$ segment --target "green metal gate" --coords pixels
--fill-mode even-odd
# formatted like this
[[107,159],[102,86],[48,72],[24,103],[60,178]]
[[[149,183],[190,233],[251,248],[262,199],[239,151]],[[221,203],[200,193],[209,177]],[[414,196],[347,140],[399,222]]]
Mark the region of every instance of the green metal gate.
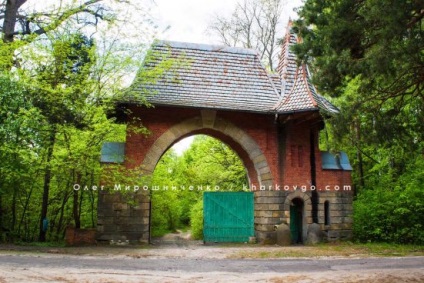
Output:
[[254,237],[254,196],[252,192],[205,192],[203,202],[204,200],[204,226],[203,233],[205,242],[245,242],[249,241],[249,237]]

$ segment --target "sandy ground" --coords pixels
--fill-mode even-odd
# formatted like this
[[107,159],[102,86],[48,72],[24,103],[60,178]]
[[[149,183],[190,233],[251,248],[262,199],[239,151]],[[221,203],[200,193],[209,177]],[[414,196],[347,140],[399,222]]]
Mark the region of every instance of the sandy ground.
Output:
[[[287,250],[306,249],[310,247],[288,247],[240,245],[232,246],[210,246],[204,245],[200,242],[187,241],[186,236],[179,234],[156,240],[155,245],[148,247],[133,247],[129,246],[117,247],[44,248],[42,250],[35,248],[22,249],[11,246],[0,246],[0,283],[7,282],[276,282],[381,282],[424,282],[424,266],[420,264],[424,261],[424,257],[408,258],[412,262],[417,261],[419,265],[412,265],[400,268],[395,265],[382,268],[374,268],[369,266],[363,269],[359,266],[351,265],[343,266],[337,264],[338,259],[353,258],[362,259],[362,255],[356,255],[349,257],[311,257],[318,262],[331,262],[328,269],[323,271],[311,270],[306,269],[301,271],[291,272],[289,268],[282,271],[269,269],[265,272],[239,268],[235,271],[225,270],[225,266],[214,271],[205,271],[193,264],[192,269],[178,268],[179,263],[202,261],[207,260],[217,265],[222,265],[229,261],[242,262],[236,257],[247,250],[254,252],[269,252]],[[137,267],[150,260],[162,263],[166,265],[168,261],[177,262],[168,268],[164,267],[157,270]],[[302,263],[302,259],[296,258],[287,258],[274,261],[281,261],[283,265],[291,265],[290,261]],[[257,265],[267,264],[259,259],[250,261]],[[85,266],[86,262],[94,261],[98,264],[91,266]],[[111,266],[110,262],[123,263]],[[129,263],[134,263],[134,268],[127,265]],[[41,264],[41,258],[45,263]],[[105,266],[101,264],[104,260]]]
[[414,270],[400,270],[394,269],[389,271],[369,270],[367,272],[355,271],[346,272],[346,271],[317,272],[305,273],[287,273],[283,274],[273,273],[256,273],[252,274],[246,273],[242,274],[238,273],[216,272],[207,273],[174,271],[170,272],[128,271],[111,271],[95,269],[51,269],[47,270],[38,268],[30,268],[22,270],[18,267],[14,270],[0,270],[0,282],[273,282],[277,283],[284,282],[356,282],[377,282],[381,283],[392,282],[424,282],[424,271]]

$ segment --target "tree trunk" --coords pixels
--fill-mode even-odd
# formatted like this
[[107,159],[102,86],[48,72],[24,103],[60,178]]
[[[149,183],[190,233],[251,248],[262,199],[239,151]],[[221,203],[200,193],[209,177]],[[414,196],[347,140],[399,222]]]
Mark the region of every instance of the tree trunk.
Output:
[[13,42],[14,37],[15,27],[17,19],[17,12],[19,7],[20,2],[22,2],[21,5],[26,1],[16,0],[7,0],[6,3],[4,14],[3,31],[3,41],[6,42]]
[[3,227],[3,213],[2,198],[1,191],[0,194],[0,242],[2,241]]
[[[61,232],[63,226],[64,210],[69,198],[70,194],[69,192],[65,192],[60,209],[60,213],[58,222],[56,230],[56,240],[59,240],[59,236]],[[68,181],[66,188],[67,188],[70,186],[70,182]]]
[[[358,166],[359,182],[360,188],[366,187],[365,186],[364,176],[363,161],[362,154],[360,150],[359,149],[361,137],[360,121],[356,121],[355,125],[355,129],[357,145],[357,154]],[[355,192],[356,194],[357,190],[355,190]]]
[[[31,186],[31,188],[27,196],[26,197],[24,207],[21,216],[18,226],[18,235],[21,235],[21,231],[22,223],[24,222],[25,216],[27,212],[31,197],[33,190],[33,186]],[[27,231],[24,231],[24,235],[28,234],[27,233]]]
[[82,208],[84,196],[84,191],[81,191],[79,198],[78,216],[78,222],[80,226],[81,220],[81,213],[83,208]]
[[13,58],[16,47],[12,46],[11,44],[14,40],[15,32],[15,28],[17,20],[18,10],[27,0],[7,0],[6,3],[4,13],[4,18],[2,30],[3,34],[3,38],[2,39],[4,43],[9,44],[3,49],[3,53],[4,59],[2,64],[5,69],[10,69],[13,65]]
[[[93,190],[89,190],[90,194],[91,214],[91,227],[94,228],[95,228],[95,214],[94,216],[95,210],[94,208],[95,204],[95,198]],[[91,173],[91,189],[94,184],[94,175],[95,174]]]
[[46,242],[46,235],[47,229],[44,229],[44,220],[47,220],[47,213],[48,207],[49,193],[51,177],[51,167],[50,163],[52,158],[55,141],[56,131],[53,127],[50,134],[48,144],[47,154],[46,167],[44,177],[43,193],[42,202],[41,214],[39,234],[39,242]]
[[[75,224],[75,228],[79,229],[80,227],[80,220],[79,207],[78,202],[79,204],[79,191],[74,189],[73,192],[73,215]],[[80,184],[81,182],[81,174],[77,172],[77,176],[76,181],[77,179],[77,184]]]
[[14,231],[16,223],[16,204],[17,194],[17,190],[15,187],[13,191],[12,202],[12,216],[11,231]]
[[[20,183],[18,182],[13,186],[12,205],[12,216],[11,231],[14,231],[15,228],[17,215],[16,214],[16,206],[18,190],[20,186]],[[18,153],[15,151],[13,155],[13,159],[15,164],[19,164],[19,167],[16,169],[20,170],[21,163],[19,160]],[[18,127],[16,132],[15,143],[16,145],[20,144],[20,127]]]

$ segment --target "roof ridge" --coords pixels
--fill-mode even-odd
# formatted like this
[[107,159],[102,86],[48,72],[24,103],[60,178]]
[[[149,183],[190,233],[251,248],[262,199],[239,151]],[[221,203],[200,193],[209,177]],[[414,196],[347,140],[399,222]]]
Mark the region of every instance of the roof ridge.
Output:
[[302,76],[306,85],[308,94],[312,101],[312,105],[313,104],[315,108],[316,106],[317,108],[318,104],[312,93],[311,88],[310,90],[309,77],[309,73],[307,73],[307,66],[304,64],[302,64],[301,67],[303,70],[303,76]]
[[[278,89],[275,85],[270,73],[264,68],[264,70],[268,78],[277,97],[280,99],[280,97],[283,95],[279,93]],[[282,89],[281,92],[282,94]]]
[[258,56],[258,52],[254,49],[243,48],[239,47],[234,47],[223,45],[203,44],[197,43],[193,43],[178,41],[160,40],[156,40],[152,45],[163,46],[167,46],[175,48],[186,49],[190,49],[206,51],[210,51],[230,53],[248,55],[253,55]]
[[[281,100],[278,101],[274,109],[279,110],[277,109],[281,107],[286,103],[293,93],[293,91],[297,85],[298,82],[297,77],[298,79],[299,69],[298,67],[296,70],[295,78],[294,76],[294,82],[290,90],[287,95],[284,95],[285,93],[281,95]],[[283,89],[282,92],[284,91]]]

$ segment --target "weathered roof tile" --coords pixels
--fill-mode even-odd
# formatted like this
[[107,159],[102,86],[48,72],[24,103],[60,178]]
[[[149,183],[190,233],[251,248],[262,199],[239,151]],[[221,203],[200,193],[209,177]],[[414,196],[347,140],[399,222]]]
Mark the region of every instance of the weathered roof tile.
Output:
[[334,113],[338,111],[331,103],[318,94],[311,82],[307,66],[297,66],[295,54],[290,50],[290,46],[298,42],[295,33],[289,32],[283,45],[277,74],[269,74],[261,63],[256,52],[252,50],[239,48],[165,41],[158,41],[152,45],[153,57],[144,64],[144,68],[152,68],[156,66],[166,58],[177,61],[154,83],[135,81],[123,102],[140,102],[140,96],[147,93],[147,101],[155,105],[162,105],[220,109],[267,113],[285,113],[297,111],[310,111],[323,110],[327,112]]
[[276,104],[275,109],[278,113],[284,113],[297,111],[320,110],[329,113],[337,113],[339,110],[326,99],[323,96],[319,95],[311,81],[310,74],[307,65],[302,65],[298,66],[295,55],[291,48],[298,40],[296,34],[291,31],[291,23],[289,23],[286,35],[284,39],[280,57],[280,61],[277,70],[280,75],[284,87],[283,94],[278,103]]
[[[278,99],[279,95],[264,67],[261,64],[256,53],[252,50],[247,49],[223,47],[165,41],[158,41],[152,47],[153,53],[158,53],[162,55],[170,54],[171,58],[188,62],[187,64],[177,64],[154,84],[148,85],[133,85],[131,95],[127,97],[127,101],[137,101],[137,92],[142,88],[150,90],[155,94],[148,95],[147,100],[154,105],[166,105],[237,110],[257,112],[270,112]],[[160,61],[153,60],[148,67],[156,66]]]

